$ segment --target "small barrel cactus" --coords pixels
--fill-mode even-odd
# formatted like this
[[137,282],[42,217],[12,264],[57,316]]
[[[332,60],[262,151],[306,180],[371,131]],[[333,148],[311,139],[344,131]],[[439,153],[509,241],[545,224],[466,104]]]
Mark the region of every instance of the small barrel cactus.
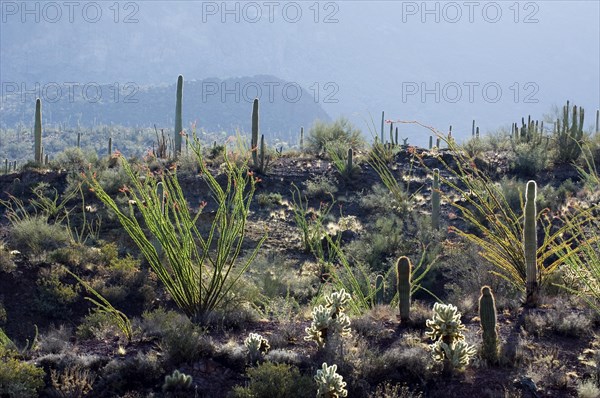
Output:
[[176,369],[171,375],[165,376],[165,381],[162,388],[164,392],[171,391],[178,391],[185,390],[190,388],[192,384],[192,377],[183,373]]
[[397,276],[397,289],[399,300],[399,309],[401,322],[406,322],[410,320],[410,306],[411,284],[411,279],[412,265],[409,258],[405,256],[403,256],[398,259],[396,266]]
[[343,377],[337,373],[337,365],[328,366],[327,363],[323,363],[321,369],[317,369],[317,373],[314,378],[317,384],[317,398],[332,398],[347,397],[349,392],[345,389],[347,383],[343,381]]
[[244,341],[245,346],[248,350],[248,358],[250,363],[254,364],[260,361],[270,348],[268,340],[261,335],[256,333],[250,333],[248,337]]
[[481,289],[481,295],[479,299],[479,312],[480,322],[483,333],[483,346],[482,352],[484,357],[493,363],[497,360],[498,350],[497,318],[495,300],[490,288],[484,285]]

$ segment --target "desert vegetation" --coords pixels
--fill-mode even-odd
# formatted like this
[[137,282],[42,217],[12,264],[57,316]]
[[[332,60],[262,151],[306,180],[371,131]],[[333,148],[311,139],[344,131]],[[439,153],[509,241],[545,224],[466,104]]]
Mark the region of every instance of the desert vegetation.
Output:
[[[472,138],[459,145],[450,134],[418,124],[431,137],[428,149],[412,146],[392,127],[404,121],[381,120],[381,128],[372,128],[372,140],[345,119],[298,129],[298,143],[272,143],[260,130],[260,105],[257,99],[248,111],[252,126],[249,134],[207,135],[181,124],[182,91],[178,86],[174,132],[154,131],[147,151],[120,146],[118,150],[107,139],[105,152],[86,152],[85,141],[53,151],[42,127],[43,103],[34,104],[35,124],[29,162],[16,165],[7,159],[0,180],[0,397],[315,397],[483,397],[600,396],[600,261],[599,257],[600,139],[597,113],[595,126],[586,131],[583,110],[567,102],[557,120],[542,122],[523,117],[511,130],[480,134],[473,121]],[[3,142],[10,142],[13,131],[1,133]]]

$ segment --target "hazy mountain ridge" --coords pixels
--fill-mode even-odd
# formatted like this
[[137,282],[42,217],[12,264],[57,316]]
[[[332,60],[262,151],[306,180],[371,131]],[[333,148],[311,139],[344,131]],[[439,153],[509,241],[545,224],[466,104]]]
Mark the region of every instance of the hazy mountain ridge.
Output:
[[[293,82],[287,82],[273,76],[261,75],[260,76],[233,78],[224,80],[215,78],[185,81],[184,86],[183,119],[186,129],[194,122],[197,128],[213,132],[224,131],[232,133],[237,129],[249,132],[252,101],[257,96],[261,101],[261,132],[270,138],[296,139],[300,126],[309,127],[315,119],[330,120],[329,116],[314,99],[313,94]],[[48,84],[43,103],[44,124],[62,124],[66,126],[112,124],[133,127],[149,127],[155,124],[160,128],[171,129],[174,122],[176,84],[168,85],[140,87],[133,83],[118,85],[59,86]],[[5,97],[2,112],[2,127],[14,126],[19,123],[30,124],[33,118],[34,95],[11,94]],[[70,92],[75,93],[71,99]]]

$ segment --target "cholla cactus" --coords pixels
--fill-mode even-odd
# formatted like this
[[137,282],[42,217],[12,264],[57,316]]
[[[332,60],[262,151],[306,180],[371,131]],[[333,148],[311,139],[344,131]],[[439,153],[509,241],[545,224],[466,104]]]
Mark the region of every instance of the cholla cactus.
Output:
[[261,335],[256,333],[250,333],[248,337],[244,340],[244,344],[248,351],[248,358],[250,363],[254,364],[262,359],[262,357],[269,351],[270,347],[268,340]]
[[426,320],[426,326],[432,329],[431,331],[427,331],[426,334],[433,340],[445,339],[460,340],[464,339],[462,332],[465,328],[460,319],[461,314],[458,311],[457,307],[451,304],[447,304],[435,303],[433,307],[433,318]]
[[426,321],[426,326],[432,330],[425,332],[435,343],[430,346],[432,353],[433,359],[437,361],[444,361],[446,367],[449,365],[453,368],[461,368],[467,365],[471,358],[475,355],[476,351],[474,347],[467,344],[464,340],[464,336],[461,332],[466,329],[462,324],[460,318],[461,314],[458,311],[456,306],[448,304],[435,303],[433,307],[433,318]]
[[327,363],[323,363],[322,368],[317,370],[317,374],[314,378],[317,384],[317,398],[330,398],[347,397],[348,392],[345,388],[347,383],[343,381],[343,377],[337,373],[337,365],[328,366]]
[[183,373],[178,370],[174,370],[172,374],[165,376],[165,381],[162,388],[164,392],[171,391],[176,391],[188,389],[191,387],[192,381],[192,377]]
[[341,289],[340,292],[336,292],[332,293],[329,297],[326,297],[326,307],[331,310],[332,317],[336,316],[335,315],[344,311],[344,307],[348,302],[351,297],[344,289]]
[[334,335],[338,335],[342,337],[350,336],[350,318],[343,312],[344,308],[351,296],[342,289],[340,292],[335,292],[326,298],[326,306],[320,305],[314,308],[312,312],[313,320],[310,327],[305,329],[306,333],[305,340],[310,341],[315,341],[321,349],[327,342],[328,338]]
[[464,368],[476,354],[476,349],[472,346],[468,344],[463,340],[459,340],[454,342],[449,345],[438,339],[434,344],[430,346],[434,360],[442,362],[441,361],[447,360],[453,368]]

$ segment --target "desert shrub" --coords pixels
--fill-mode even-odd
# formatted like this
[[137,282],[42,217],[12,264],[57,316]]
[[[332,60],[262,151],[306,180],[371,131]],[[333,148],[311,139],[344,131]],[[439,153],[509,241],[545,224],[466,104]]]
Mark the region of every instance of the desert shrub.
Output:
[[514,155],[510,163],[510,171],[524,178],[534,178],[542,171],[548,167],[550,158],[548,148],[543,146],[533,146],[526,143],[519,143],[513,149]]
[[17,221],[11,226],[8,241],[10,247],[19,251],[29,257],[39,257],[46,253],[67,245],[69,241],[69,233],[63,226],[55,224],[49,224],[44,217],[38,216],[33,216]]
[[51,394],[58,397],[65,398],[76,398],[85,396],[93,389],[92,387],[97,376],[88,369],[84,369],[77,365],[66,366],[62,371],[51,369],[50,373],[50,378],[52,387]]
[[53,326],[45,333],[39,336],[37,344],[37,347],[40,353],[47,354],[58,354],[67,351],[71,346],[69,341],[72,331],[64,325],[60,325],[58,328]]
[[235,386],[228,396],[230,398],[304,398],[313,397],[316,390],[316,386],[311,376],[301,375],[299,369],[295,366],[284,364],[277,364],[266,362],[252,368],[248,368],[247,374],[249,381],[247,387]]
[[7,248],[1,240],[0,243],[0,272],[10,273],[16,269],[16,265],[13,261],[10,253]]
[[174,365],[178,365],[185,362],[191,362],[205,356],[211,355],[215,349],[212,342],[203,332],[201,328],[193,323],[186,317],[174,311],[168,311],[160,308],[154,311],[144,313],[141,327],[144,334],[148,336],[154,336],[159,337],[161,349],[166,357],[167,362]]
[[419,392],[414,392],[406,385],[402,386],[398,384],[393,384],[386,382],[378,385],[373,393],[368,396],[371,398],[421,398],[423,395]]
[[66,268],[61,265],[53,265],[49,268],[41,268],[37,281],[37,290],[38,294],[36,298],[37,309],[42,313],[62,318],[70,316],[71,312],[69,307],[79,299],[79,291],[78,286],[71,283],[65,282],[68,278]]
[[314,154],[321,155],[325,153],[328,147],[340,152],[340,156],[343,156],[343,152],[347,151],[349,147],[356,151],[364,147],[364,142],[361,131],[356,128],[346,118],[340,118],[332,123],[328,123],[318,120],[314,123],[309,132],[307,139],[307,149]]
[[76,329],[76,336],[82,339],[97,339],[102,340],[111,338],[120,333],[119,327],[115,324],[113,316],[110,314],[96,310],[92,310],[88,315],[86,315]]
[[334,182],[332,178],[324,174],[319,174],[321,175],[316,175],[305,182],[305,188],[303,192],[307,197],[312,198],[324,198],[337,193],[338,189]]
[[123,359],[114,359],[109,362],[100,370],[98,378],[94,386],[94,394],[98,396],[122,396],[125,392],[134,390],[145,391],[150,387],[162,383],[164,372],[156,352],[152,351],[148,353],[139,352],[134,356]]
[[79,148],[73,147],[71,148],[67,148],[63,151],[57,154],[50,164],[53,169],[58,170],[64,169],[68,172],[81,172],[87,170],[89,166],[97,161],[97,156],[96,152],[85,153]]
[[14,353],[4,352],[0,349],[0,396],[20,398],[37,397],[39,391],[44,385],[45,372],[33,364],[18,359],[13,356]]
[[282,195],[278,193],[274,192],[269,192],[267,193],[260,193],[256,195],[256,200],[258,205],[265,208],[269,209],[282,204]]

